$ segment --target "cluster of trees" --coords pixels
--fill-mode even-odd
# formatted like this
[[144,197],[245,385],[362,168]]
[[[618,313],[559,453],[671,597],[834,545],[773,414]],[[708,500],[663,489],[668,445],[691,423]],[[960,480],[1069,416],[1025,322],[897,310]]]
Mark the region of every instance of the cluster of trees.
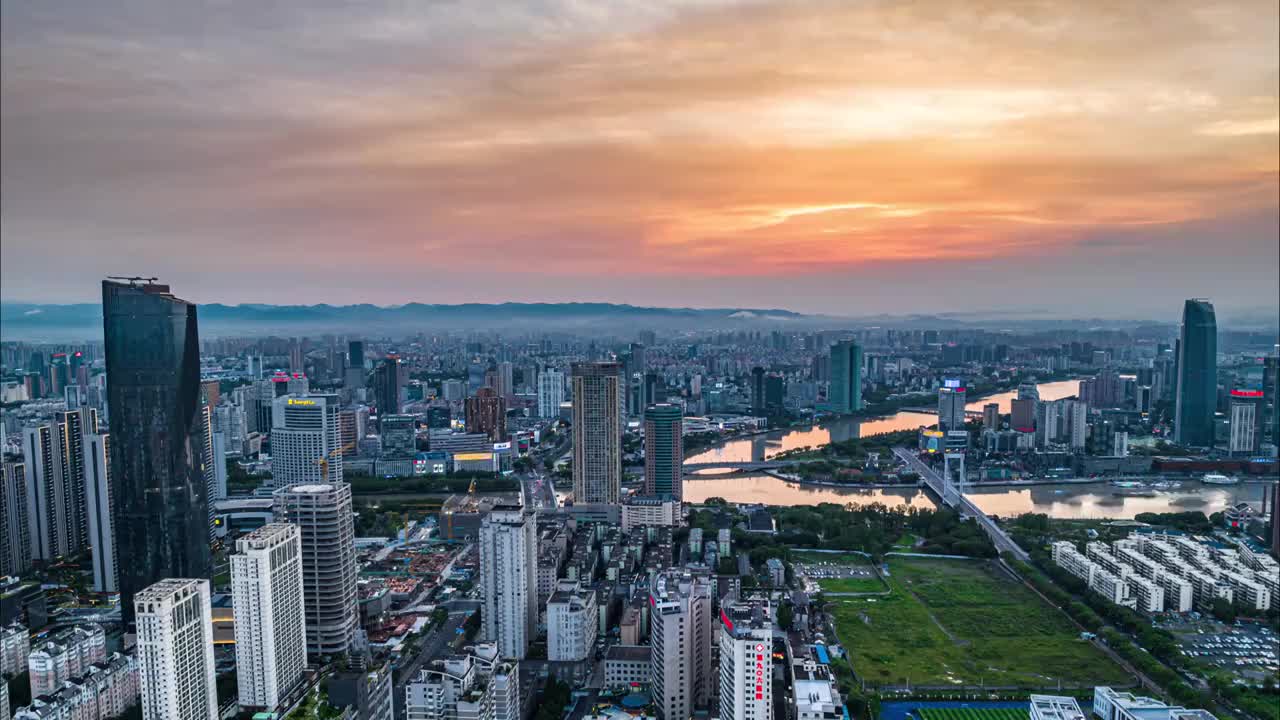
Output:
[[447,476],[436,475],[407,478],[388,478],[348,472],[344,474],[345,480],[351,484],[353,494],[403,493],[458,493],[467,492],[473,479],[477,481],[477,492],[507,492],[519,490],[519,479],[497,476],[492,473],[460,473]]
[[1215,527],[1210,518],[1200,511],[1188,511],[1184,512],[1156,513],[1140,513],[1135,516],[1136,521],[1152,525],[1164,526],[1192,533],[1211,533]]
[[533,720],[560,720],[563,716],[571,698],[571,689],[569,685],[552,676],[548,681],[542,695],[542,699]]

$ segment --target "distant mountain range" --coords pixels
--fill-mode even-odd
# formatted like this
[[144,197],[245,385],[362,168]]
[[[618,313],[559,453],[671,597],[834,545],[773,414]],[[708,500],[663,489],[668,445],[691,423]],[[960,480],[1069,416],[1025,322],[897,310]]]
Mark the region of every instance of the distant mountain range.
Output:
[[[198,306],[201,336],[251,335],[313,333],[410,333],[449,330],[537,329],[632,333],[641,329],[668,330],[722,327],[728,329],[748,326],[810,324],[830,319],[778,309],[728,308],[709,309],[645,307],[604,303],[519,303],[447,305],[414,303],[385,307],[368,304],[336,306],[328,305],[211,304]],[[6,340],[54,340],[100,336],[103,328],[100,304],[58,304],[0,303],[0,337]]]

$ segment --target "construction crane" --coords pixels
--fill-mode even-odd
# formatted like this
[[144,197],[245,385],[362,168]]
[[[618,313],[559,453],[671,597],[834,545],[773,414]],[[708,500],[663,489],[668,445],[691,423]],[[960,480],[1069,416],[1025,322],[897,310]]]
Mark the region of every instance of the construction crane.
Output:
[[313,462],[320,466],[321,477],[322,481],[328,479],[328,467],[330,459],[351,449],[357,445],[356,441],[351,441],[335,449],[323,457]]

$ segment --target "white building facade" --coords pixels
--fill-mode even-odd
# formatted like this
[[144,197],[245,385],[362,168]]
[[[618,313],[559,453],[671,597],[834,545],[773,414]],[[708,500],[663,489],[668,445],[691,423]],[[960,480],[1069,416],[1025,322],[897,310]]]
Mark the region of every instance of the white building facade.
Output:
[[209,581],[204,579],[166,579],[152,585],[137,594],[135,599],[141,699],[144,720],[215,720],[219,717],[215,675]]
[[298,526],[273,522],[237,539],[236,553],[230,558],[236,642],[236,661],[240,706],[273,710],[303,682],[306,665],[306,632],[300,534]]
[[501,505],[495,507],[482,521],[479,535],[481,580],[484,595],[482,615],[484,639],[496,644],[500,657],[523,659],[534,636],[537,619],[537,538],[536,523],[532,514],[525,514],[519,505]]

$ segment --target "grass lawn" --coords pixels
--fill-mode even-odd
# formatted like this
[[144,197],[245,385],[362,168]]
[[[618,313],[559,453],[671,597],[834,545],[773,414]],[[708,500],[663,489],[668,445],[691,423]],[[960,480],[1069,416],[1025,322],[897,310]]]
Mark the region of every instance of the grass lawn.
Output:
[[1028,720],[1030,714],[1028,709],[1010,708],[921,708],[916,711],[921,720]]
[[986,561],[950,561],[895,557],[889,560],[891,596],[876,598],[828,597],[840,640],[849,653],[855,670],[870,685],[966,685],[1056,687],[1060,679],[1064,684],[1129,685],[1131,678],[1088,642],[1078,639],[1078,631],[1062,613],[1051,607],[1023,585],[1012,582]]
[[893,544],[893,551],[904,552],[908,552],[913,551],[915,547],[915,543],[917,539],[915,535],[911,534],[906,534]]
[[824,578],[817,581],[823,591],[829,593],[853,593],[882,592],[887,589],[884,583],[876,576],[862,578],[858,577],[844,578]]

